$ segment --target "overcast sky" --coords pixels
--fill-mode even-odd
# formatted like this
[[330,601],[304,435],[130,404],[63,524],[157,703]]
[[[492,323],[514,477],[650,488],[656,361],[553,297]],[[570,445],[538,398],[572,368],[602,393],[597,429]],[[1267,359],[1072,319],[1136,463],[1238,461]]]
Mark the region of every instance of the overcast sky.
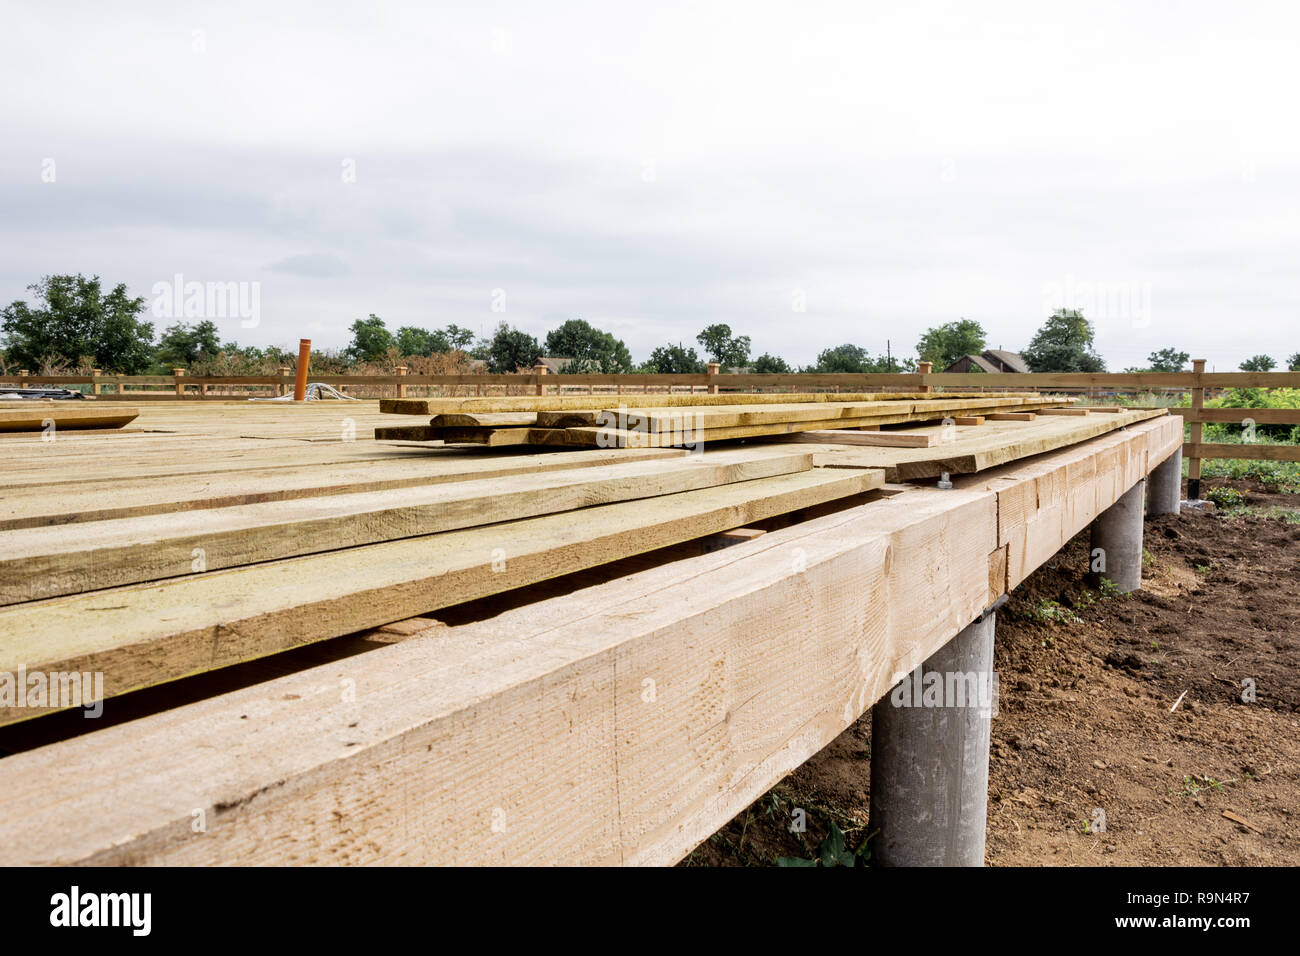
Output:
[[261,283],[258,325],[218,316],[223,336],[247,344],[346,346],[350,322],[373,311],[395,327],[461,324],[488,334],[501,319],[536,335],[578,316],[625,339],[637,361],[668,340],[692,344],[702,326],[720,320],[795,364],[844,341],[910,356],[926,327],[963,317],[983,323],[992,347],[1021,348],[1055,307],[1083,307],[1111,370],[1142,364],[1151,350],[1173,345],[1228,371],[1250,354],[1300,352],[1300,124],[1296,16],[1284,3],[760,3],[525,3],[223,2],[217,3],[6,3],[0,42],[0,301],[11,302],[44,274],[86,272],[147,297],[160,281]]

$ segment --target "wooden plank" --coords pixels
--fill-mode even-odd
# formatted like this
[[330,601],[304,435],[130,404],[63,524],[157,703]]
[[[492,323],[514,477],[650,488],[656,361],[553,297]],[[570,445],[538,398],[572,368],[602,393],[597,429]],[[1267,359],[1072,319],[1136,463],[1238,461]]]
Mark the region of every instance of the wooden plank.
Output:
[[139,409],[128,406],[103,407],[92,401],[63,400],[59,401],[23,400],[0,403],[0,432],[27,432],[47,430],[51,421],[55,429],[119,429],[137,418]]
[[886,447],[933,447],[939,443],[941,436],[933,432],[926,433],[873,431],[845,430],[820,430],[803,432],[792,435],[790,440],[798,442],[823,442]]
[[1037,414],[1050,416],[1054,415],[1059,416],[1085,416],[1090,413],[1090,409],[1086,408],[1042,408],[1037,410]]
[[1300,461],[1300,446],[1257,443],[1234,444],[1226,443],[1205,443],[1188,443],[1183,446],[1184,457],[1203,459],[1236,459],[1282,461],[1292,462]]
[[1263,408],[1203,408],[1198,411],[1180,408],[1175,410],[1189,421],[1197,420],[1207,423],[1241,423],[1248,418],[1258,424],[1300,424],[1300,409],[1278,408],[1273,409]]
[[1002,410],[1040,401],[1035,397],[998,399],[964,398],[930,401],[894,400],[890,401],[771,403],[762,405],[686,406],[665,409],[637,407],[544,411],[536,412],[538,427],[581,427],[586,426],[625,427],[616,423],[627,419],[649,431],[688,428],[703,429],[841,419],[869,419],[876,416],[892,418],[903,414],[917,420],[938,418],[956,410]]
[[895,414],[878,414],[862,418],[836,418],[812,421],[777,422],[766,424],[698,429],[691,429],[691,419],[660,419],[659,424],[665,431],[644,430],[594,426],[583,426],[564,429],[564,443],[572,445],[586,445],[598,447],[690,447],[696,444],[756,437],[777,436],[828,429],[857,429],[863,426],[912,423],[942,418],[938,412],[901,411]]
[[801,446],[815,449],[814,465],[834,467],[879,467],[885,469],[888,482],[936,478],[946,472],[951,476],[980,472],[999,465],[1073,444],[1154,417],[1166,416],[1165,409],[1132,409],[1119,416],[1049,417],[1029,422],[994,422],[969,433],[959,432],[933,448],[907,448],[891,449],[809,443]]
[[1029,412],[1024,413],[991,413],[984,416],[988,421],[1033,421],[1035,418],[1035,413]]
[[460,427],[432,429],[432,434],[438,435],[445,444],[472,444],[490,447],[503,447],[533,445],[541,446],[571,444],[565,441],[564,430],[553,429],[509,427],[505,428]]
[[[380,412],[390,414],[433,415],[485,412],[501,412],[579,410],[590,409],[593,403],[591,395],[549,396],[511,396],[453,399],[382,399],[379,403]],[[635,403],[638,408],[738,405],[880,401],[887,400],[918,400],[935,397],[915,391],[895,392],[838,393],[822,392],[766,394],[641,394],[625,396],[623,404]],[[1033,392],[1000,392],[983,394],[981,399],[1024,398],[1039,400],[1040,396]],[[604,396],[601,401],[606,402],[617,396]]]
[[527,427],[539,424],[537,412],[502,412],[500,413],[449,413],[434,415],[429,424],[435,428],[458,427],[481,427],[494,428]]
[[98,481],[45,482],[27,486],[0,488],[0,530],[6,530],[236,506],[261,502],[472,481],[577,468],[595,468],[623,462],[677,459],[689,453],[679,449],[627,449],[560,451],[527,455],[483,454],[460,449],[446,449],[412,456],[294,467],[275,465],[217,472],[202,476],[134,477],[115,486],[109,496]]
[[0,532],[0,605],[169,578],[373,543],[575,510],[589,506],[678,493],[808,470],[812,467],[812,454],[778,449],[756,449],[649,462],[636,462],[468,482],[252,504],[172,515],[139,517]]
[[[0,608],[0,630],[7,638],[0,650],[0,673],[24,668],[30,672],[102,671],[106,696],[282,651],[289,648],[410,617],[832,500],[859,494],[884,483],[880,471],[814,470],[535,518],[206,573],[150,585],[138,585]],[[25,719],[43,712],[39,707],[0,707],[0,724]]]
[[441,434],[443,430],[427,425],[379,426],[374,429],[374,439],[378,441],[414,441],[418,442],[441,441]]
[[955,416],[953,422],[957,425],[980,425],[984,424],[986,420],[984,416]]
[[[960,439],[941,449],[941,454],[928,453],[923,449],[911,453],[918,457],[898,461],[895,470],[898,481],[937,477],[944,473],[963,474],[982,471],[991,467],[1077,443],[1123,426],[1166,414],[1164,409],[1145,410],[1130,410],[1123,415],[1111,417],[1091,416],[1084,418],[1051,418],[1018,426],[1024,430],[1013,442],[1000,437]],[[894,480],[894,472],[890,471],[890,480]]]

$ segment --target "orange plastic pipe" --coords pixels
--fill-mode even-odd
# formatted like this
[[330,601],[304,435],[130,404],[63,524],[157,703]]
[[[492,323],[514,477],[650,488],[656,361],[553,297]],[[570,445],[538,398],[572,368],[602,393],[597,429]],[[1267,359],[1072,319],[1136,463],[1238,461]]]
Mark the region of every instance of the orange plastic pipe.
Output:
[[305,397],[311,346],[311,341],[307,339],[300,339],[299,351],[296,372],[296,377],[294,389],[294,401],[304,401]]

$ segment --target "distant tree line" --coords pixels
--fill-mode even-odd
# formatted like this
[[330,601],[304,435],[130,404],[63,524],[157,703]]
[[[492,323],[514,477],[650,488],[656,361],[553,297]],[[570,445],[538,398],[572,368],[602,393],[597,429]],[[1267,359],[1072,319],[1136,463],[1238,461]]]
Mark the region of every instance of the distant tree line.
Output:
[[[706,326],[691,344],[666,342],[637,364],[624,341],[578,317],[563,322],[540,339],[502,322],[490,336],[476,337],[471,329],[453,323],[434,329],[406,325],[391,332],[381,317],[373,313],[350,324],[351,340],[343,351],[313,350],[312,367],[327,373],[405,364],[418,373],[461,372],[478,367],[497,374],[532,369],[540,356],[563,358],[560,374],[613,373],[702,374],[709,363],[759,374],[912,372],[922,360],[940,372],[964,356],[985,351],[987,334],[980,323],[963,318],[927,329],[916,345],[917,358],[882,354],[851,342],[823,349],[813,364],[797,367],[769,351],[753,357],[752,339],[721,322]],[[15,301],[0,310],[0,372],[23,368],[36,371],[98,368],[109,374],[168,373],[172,367],[186,367],[193,374],[269,374],[296,361],[296,353],[274,346],[259,348],[222,340],[213,320],[178,321],[155,333],[154,324],[144,319],[146,299],[131,296],[123,283],[106,292],[98,276],[52,275],[29,287],[31,301]],[[1050,315],[1020,353],[1034,372],[1102,372],[1107,366],[1094,347],[1095,329],[1079,310],[1061,309]],[[1172,347],[1150,353],[1145,371],[1174,372],[1186,369],[1190,354]],[[1256,355],[1240,364],[1244,371],[1271,371],[1278,365],[1269,355]],[[1286,369],[1300,370],[1299,351],[1286,359]]]

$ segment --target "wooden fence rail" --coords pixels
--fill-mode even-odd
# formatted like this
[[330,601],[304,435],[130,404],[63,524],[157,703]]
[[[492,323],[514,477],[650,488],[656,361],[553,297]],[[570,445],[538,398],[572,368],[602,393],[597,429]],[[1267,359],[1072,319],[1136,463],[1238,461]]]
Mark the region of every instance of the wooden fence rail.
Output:
[[[517,394],[546,394],[550,391],[629,396],[654,390],[729,391],[862,392],[881,389],[1026,390],[1086,393],[1090,398],[1161,392],[1190,393],[1190,408],[1180,410],[1191,431],[1183,453],[1188,462],[1189,495],[1198,497],[1202,459],[1223,458],[1300,462],[1300,446],[1253,442],[1237,444],[1203,442],[1203,424],[1224,423],[1248,425],[1300,424],[1300,409],[1205,408],[1206,392],[1231,388],[1300,388],[1300,372],[1244,372],[1206,373],[1204,360],[1197,359],[1191,372],[1091,373],[934,373],[927,371],[890,374],[727,374],[713,364],[705,374],[595,374],[555,375],[540,367],[522,374],[408,375],[403,368],[395,375],[310,375],[310,379],[344,390],[379,390],[404,398],[412,387],[448,389],[451,395]],[[224,400],[291,395],[294,379],[291,369],[282,367],[280,375],[190,377],[180,368],[171,375],[34,375],[26,371],[0,375],[0,384],[72,386],[89,385],[92,394],[103,400]]]

